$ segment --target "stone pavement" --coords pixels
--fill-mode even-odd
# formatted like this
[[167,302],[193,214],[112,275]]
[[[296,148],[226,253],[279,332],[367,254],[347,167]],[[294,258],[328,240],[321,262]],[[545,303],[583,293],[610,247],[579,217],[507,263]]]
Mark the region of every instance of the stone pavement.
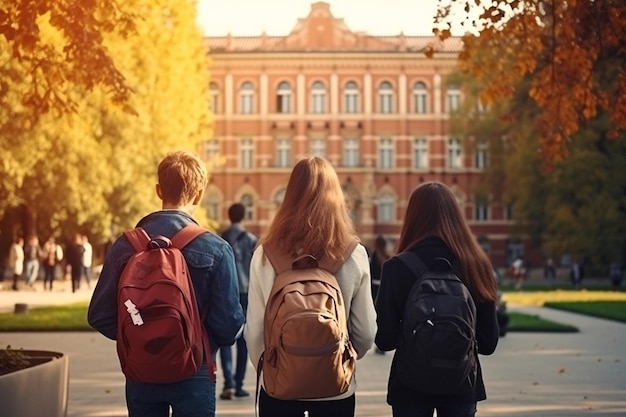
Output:
[[[488,395],[488,401],[479,403],[477,416],[544,417],[570,417],[596,415],[607,417],[626,416],[626,325],[614,322],[543,308],[510,308],[579,327],[579,334],[512,333],[501,339],[495,354],[481,359]],[[54,333],[0,333],[0,347],[9,344],[15,348],[50,350],[63,352],[70,356],[70,381],[68,417],[118,417],[127,415],[124,400],[124,382],[117,360],[114,343],[95,332]],[[385,402],[387,380],[392,354],[378,355],[372,349],[357,365],[357,417],[391,417],[391,410]],[[12,311],[15,302],[28,303],[31,308],[38,305],[73,302],[89,299],[90,291],[85,289],[74,294],[66,290],[58,293],[0,291],[0,311]],[[217,416],[254,417],[254,397],[226,401],[217,399]],[[255,374],[250,364],[244,388],[252,392],[255,387]],[[223,382],[218,372],[218,393]]]

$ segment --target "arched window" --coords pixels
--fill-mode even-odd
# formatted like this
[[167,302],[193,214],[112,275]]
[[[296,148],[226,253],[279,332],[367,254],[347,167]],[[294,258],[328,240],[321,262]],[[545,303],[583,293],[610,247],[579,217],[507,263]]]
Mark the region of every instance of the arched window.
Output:
[[392,86],[389,82],[385,81],[380,84],[379,89],[379,100],[380,108],[379,106],[380,113],[388,114],[393,112],[393,90]]
[[391,223],[395,221],[395,200],[393,195],[389,193],[384,193],[379,196],[378,200],[377,211],[377,221],[380,223]]
[[290,84],[287,82],[281,82],[277,89],[277,113],[291,113],[292,90]]
[[358,101],[359,95],[358,88],[356,83],[352,81],[346,83],[344,91],[344,113],[358,113]]
[[326,96],[326,89],[324,84],[320,81],[315,81],[312,86],[312,93],[311,97],[312,101],[312,113],[316,113],[318,114],[326,112],[325,108]]
[[245,219],[248,220],[252,220],[254,217],[254,200],[251,194],[244,194],[241,198],[241,203],[245,208]]
[[422,82],[416,82],[413,89],[414,112],[419,114],[423,114],[427,113],[427,92],[426,85]]
[[253,113],[254,88],[251,82],[245,82],[241,85],[240,92],[240,114],[249,114]]
[[275,194],[273,200],[276,205],[276,206],[280,206],[282,203],[284,199],[286,190],[285,188],[280,188]]

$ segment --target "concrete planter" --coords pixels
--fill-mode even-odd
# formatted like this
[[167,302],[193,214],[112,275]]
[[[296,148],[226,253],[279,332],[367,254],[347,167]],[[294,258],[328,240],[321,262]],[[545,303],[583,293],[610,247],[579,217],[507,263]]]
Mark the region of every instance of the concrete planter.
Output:
[[0,376],[0,414],[4,417],[67,417],[67,411],[69,380],[69,359],[66,355],[56,352],[28,350],[20,350],[27,356],[31,366],[11,373]]

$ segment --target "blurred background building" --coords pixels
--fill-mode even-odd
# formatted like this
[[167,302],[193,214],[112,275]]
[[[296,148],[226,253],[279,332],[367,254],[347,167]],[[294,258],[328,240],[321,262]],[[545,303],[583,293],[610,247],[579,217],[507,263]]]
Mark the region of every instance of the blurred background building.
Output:
[[[369,248],[377,235],[383,235],[393,243],[397,240],[410,192],[423,181],[443,181],[453,189],[477,238],[497,268],[506,266],[522,253],[522,243],[511,237],[512,221],[509,208],[477,194],[475,188],[488,162],[488,149],[449,135],[450,112],[458,108],[463,98],[463,92],[447,82],[446,77],[453,69],[462,46],[460,38],[451,38],[442,43],[431,37],[399,36],[373,36],[360,32],[351,32],[342,19],[332,16],[328,2],[312,3],[309,15],[297,21],[292,31],[286,36],[239,37],[232,35],[205,38],[211,61],[210,105],[214,115],[213,137],[204,143],[203,155],[214,164],[204,203],[211,217],[226,225],[228,206],[234,202],[242,202],[247,208],[246,227],[258,235],[265,230],[282,200],[289,173],[296,161],[310,154],[326,158],[335,166],[341,180],[356,228],[363,241]],[[435,47],[433,58],[426,57],[423,50],[428,46]]]

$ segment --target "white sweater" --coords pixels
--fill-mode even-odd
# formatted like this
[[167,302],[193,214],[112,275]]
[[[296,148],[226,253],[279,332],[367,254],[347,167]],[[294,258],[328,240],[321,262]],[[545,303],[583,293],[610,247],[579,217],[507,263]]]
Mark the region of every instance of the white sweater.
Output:
[[[360,359],[372,347],[376,331],[376,315],[371,293],[371,281],[368,257],[365,248],[361,245],[357,245],[350,257],[346,261],[336,275],[344,300],[348,321],[348,328],[351,341]],[[275,273],[270,263],[264,255],[263,247],[259,246],[255,251],[252,258],[250,269],[250,281],[248,297],[247,322],[244,330],[244,334],[250,359],[256,369],[264,348],[264,314],[266,306],[275,278]],[[331,399],[341,399],[354,394],[356,387],[356,378],[354,378],[349,390],[345,393]]]

